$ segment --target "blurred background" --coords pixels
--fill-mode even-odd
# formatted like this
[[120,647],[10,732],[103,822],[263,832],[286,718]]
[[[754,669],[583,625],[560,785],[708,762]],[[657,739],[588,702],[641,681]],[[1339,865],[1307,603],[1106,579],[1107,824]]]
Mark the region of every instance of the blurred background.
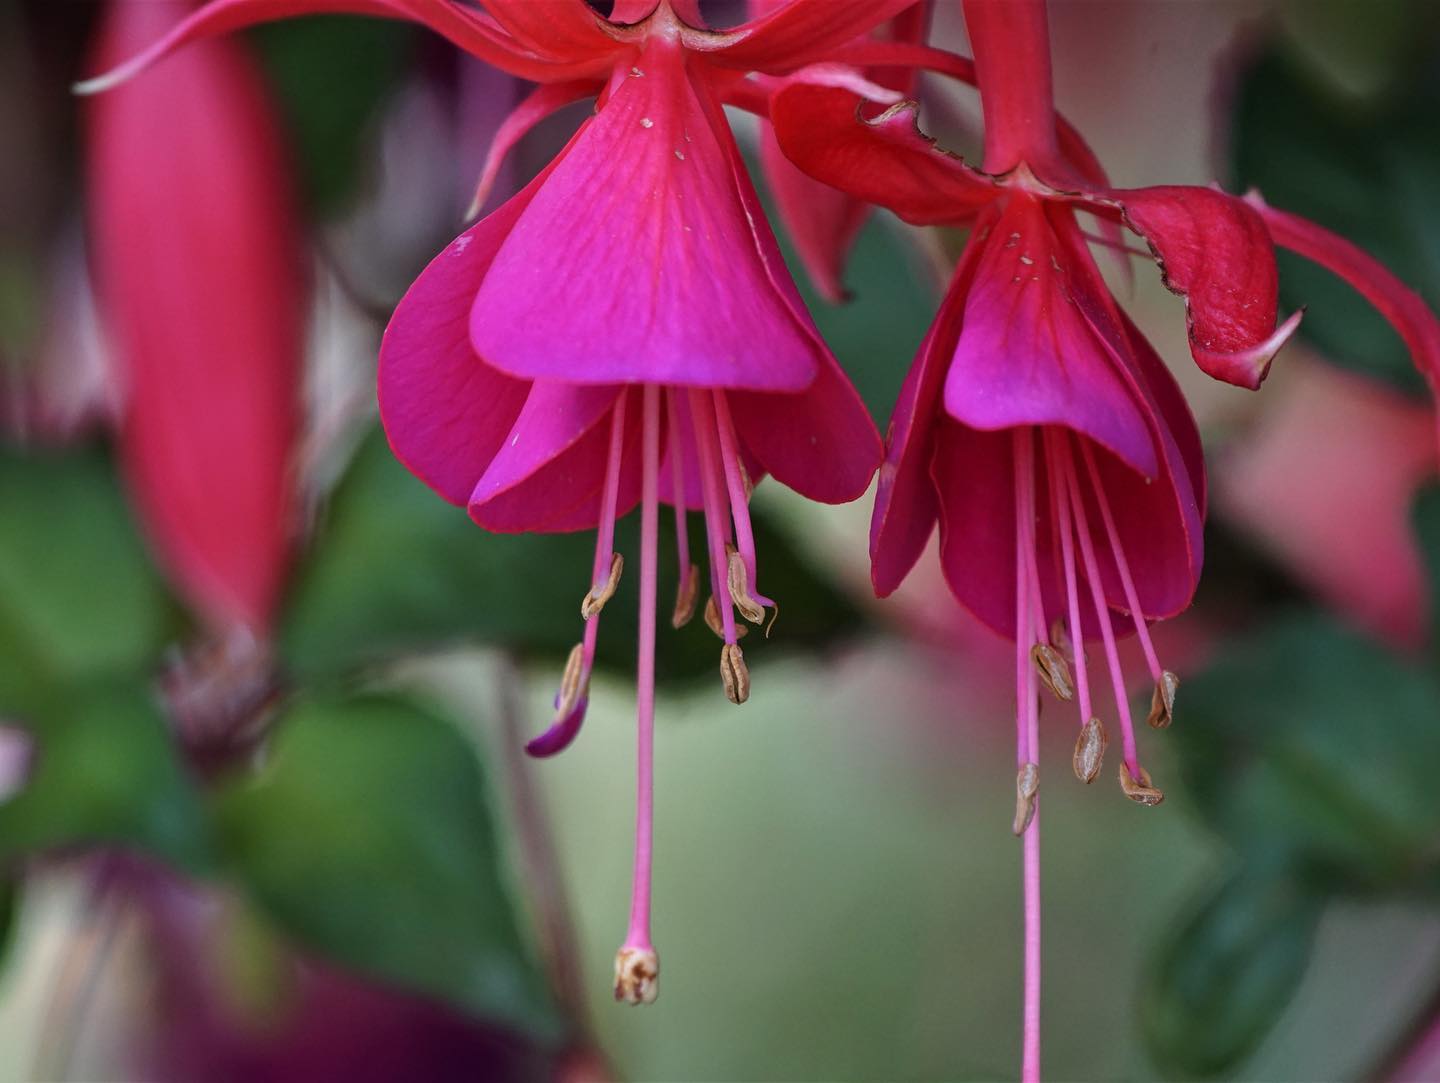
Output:
[[[747,649],[755,690],[743,711],[722,699],[704,629],[661,635],[655,909],[665,995],[641,1012],[611,1002],[611,959],[624,929],[632,845],[634,582],[611,604],[585,733],[563,757],[529,762],[519,746],[544,725],[589,572],[590,537],[486,536],[393,461],[375,422],[374,358],[388,312],[423,265],[459,231],[490,137],[526,88],[401,23],[330,16],[295,20],[190,49],[110,95],[80,100],[68,86],[153,40],[188,8],[170,0],[0,0],[0,1079],[938,1080],[1008,1078],[1018,1058],[1020,1015],[1020,849],[1014,837],[1009,649],[962,616],[929,563],[883,606],[868,594],[867,504],[818,509],[767,483],[756,490],[757,532],[786,611],[770,640]],[[1045,769],[1045,1069],[1054,1079],[1440,1079],[1440,673],[1435,606],[1440,544],[1433,408],[1397,337],[1344,286],[1295,261],[1282,263],[1282,303],[1308,315],[1259,395],[1211,383],[1188,363],[1180,304],[1142,260],[1114,285],[1186,388],[1207,442],[1212,488],[1206,575],[1195,609],[1156,632],[1183,685],[1173,729],[1141,736],[1167,803],[1151,810]],[[1051,6],[1058,100],[1120,185],[1218,182],[1319,220],[1380,257],[1433,304],[1440,300],[1440,9],[1425,0],[1060,0]],[[879,211],[863,227],[845,277],[850,303],[827,305],[791,263],[821,327],[883,427],[961,238],[911,230]],[[956,150],[977,149],[974,93],[928,81],[919,88],[929,128]],[[489,205],[534,175],[585,113],[582,104],[525,137]],[[959,4],[940,3],[932,40],[964,51]],[[1068,720],[1047,734],[1042,764],[1063,765],[1074,737]],[[748,154],[757,131],[735,118]]]

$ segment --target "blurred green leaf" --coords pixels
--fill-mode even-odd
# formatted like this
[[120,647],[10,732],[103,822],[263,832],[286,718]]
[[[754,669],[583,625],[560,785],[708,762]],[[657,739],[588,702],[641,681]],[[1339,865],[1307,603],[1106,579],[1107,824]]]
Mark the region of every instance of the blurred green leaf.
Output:
[[1418,493],[1412,508],[1412,522],[1416,531],[1422,555],[1427,565],[1430,593],[1430,639],[1432,652],[1440,648],[1440,485],[1432,483]]
[[15,935],[15,927],[19,914],[21,882],[18,876],[11,874],[0,875],[0,969],[4,969]]
[[1217,1075],[1232,1067],[1257,1047],[1291,1000],[1308,964],[1323,904],[1296,887],[1285,875],[1259,869],[1236,873],[1200,905],[1161,948],[1152,964],[1140,1002],[1142,1026],[1153,1056],[1168,1075]]
[[0,808],[0,863],[43,851],[74,846],[112,844],[145,849],[188,871],[203,872],[209,865],[209,848],[204,811],[191,782],[178,762],[162,713],[149,689],[137,683],[106,682],[71,691],[65,702],[34,720],[35,760],[27,784]]
[[217,796],[217,822],[225,858],[271,921],[306,947],[366,975],[448,1000],[474,1013],[549,1035],[559,1026],[525,951],[502,880],[500,856],[474,751],[451,726],[412,705],[394,699],[368,698],[341,702],[301,701],[282,722],[270,762],[255,779],[234,784]]
[[1440,787],[1435,786],[1435,765],[1440,762],[1440,728],[1434,724],[1440,688],[1434,673],[1327,617],[1316,614],[1285,617],[1225,649],[1206,673],[1181,687],[1181,721],[1174,729],[1187,789],[1208,821],[1241,853],[1285,853],[1317,884],[1348,890],[1386,891],[1412,889],[1436,861],[1433,840],[1440,831]]
[[166,638],[171,612],[163,589],[136,534],[113,471],[102,455],[94,452],[25,455],[9,449],[0,458],[0,588],[0,709],[32,711],[64,684],[110,674],[132,673],[151,664]]
[[[495,535],[474,527],[463,510],[447,505],[396,462],[378,431],[362,448],[333,499],[308,564],[297,577],[282,634],[282,651],[293,673],[311,679],[406,652],[433,649],[461,640],[501,644],[526,653],[563,657],[584,633],[578,605],[589,585],[595,542],[592,530],[566,535]],[[771,641],[758,649],[814,649],[858,632],[859,613],[832,582],[757,510],[753,517],[763,584],[783,584],[782,613]],[[600,664],[633,673],[637,631],[636,516],[631,515],[617,529],[617,547],[632,558],[618,592],[605,607],[596,656]],[[718,674],[718,643],[698,618],[683,630],[659,636],[656,671],[662,681]],[[660,605],[667,613],[677,587],[674,560],[661,558]],[[703,538],[692,533],[692,553],[703,553]]]
[[400,80],[416,41],[412,29],[394,20],[330,15],[274,22],[252,31],[296,146],[309,204],[323,214],[337,210],[353,195],[362,174],[359,161],[373,133],[373,125],[382,104]]
[[[1235,93],[1230,147],[1237,184],[1258,187],[1271,204],[1313,219],[1371,252],[1433,305],[1440,301],[1440,206],[1433,196],[1440,187],[1440,141],[1435,138],[1435,117],[1440,110],[1440,65],[1432,60],[1405,65],[1384,98],[1361,102],[1329,87],[1288,53],[1272,50],[1247,69]],[[1368,304],[1337,278],[1309,262],[1282,252],[1280,256],[1281,300],[1289,308],[1309,306],[1300,330],[1334,362],[1373,375],[1418,394],[1425,388],[1398,336]]]

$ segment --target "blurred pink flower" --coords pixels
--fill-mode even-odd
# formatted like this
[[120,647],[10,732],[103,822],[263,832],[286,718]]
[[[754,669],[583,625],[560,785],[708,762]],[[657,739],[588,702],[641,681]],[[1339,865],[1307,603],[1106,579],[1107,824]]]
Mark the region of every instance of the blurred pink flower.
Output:
[[[275,119],[257,72],[241,43],[210,42],[90,104],[88,120],[89,214],[97,292],[125,397],[119,449],[134,501],[161,564],[187,601],[217,633],[241,628],[263,638],[274,615],[288,563],[293,525],[292,459],[297,433],[305,303],[301,242]],[[175,24],[188,5],[160,0],[114,0],[104,21],[98,51],[102,66],[134,53]]]
[[395,453],[416,475],[491,531],[599,530],[590,586],[580,605],[586,629],[565,670],[552,727],[529,745],[535,755],[554,754],[575,738],[584,715],[600,613],[616,587],[624,562],[614,548],[615,519],[640,503],[641,521],[636,858],[629,932],[616,960],[616,997],[635,1004],[655,999],[659,962],[650,939],[654,669],[660,492],[675,508],[681,586],[671,623],[685,624],[696,606],[700,578],[688,555],[687,511],[704,510],[710,571],[707,621],[724,642],[719,668],[728,698],[744,703],[750,686],[733,611],[758,624],[774,603],[757,588],[758,565],[748,511],[751,484],[765,471],[812,499],[842,503],[863,494],[881,454],[880,441],[868,413],[816,330],[784,266],[722,109],[727,103],[764,112],[768,98],[746,77],[753,72],[885,92],[847,68],[823,64],[830,51],[867,33],[913,0],[794,0],[728,32],[705,29],[694,0],[620,0],[608,20],[580,1],[486,0],[486,12],[443,0],[215,0],[131,62],[87,86],[104,89],[194,38],[264,19],[323,10],[413,18],[502,70],[541,83],[500,126],[474,200],[482,205],[507,150],[536,122],[569,102],[596,95],[597,111],[532,183],[452,243],[431,263],[398,306],[381,347],[379,390],[382,420]]

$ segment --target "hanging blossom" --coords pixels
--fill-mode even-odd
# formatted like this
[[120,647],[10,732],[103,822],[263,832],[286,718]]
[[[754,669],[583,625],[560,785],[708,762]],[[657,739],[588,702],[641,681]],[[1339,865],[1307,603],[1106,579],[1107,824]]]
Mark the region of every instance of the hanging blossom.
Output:
[[[772,101],[771,119],[784,152],[811,176],[893,210],[908,223],[964,225],[972,230],[952,284],[902,390],[891,424],[871,530],[872,578],[881,597],[895,589],[919,559],[938,521],[942,570],[955,597],[986,624],[1015,642],[1017,794],[1013,830],[1024,838],[1025,977],[1022,1079],[1040,1077],[1039,685],[1079,708],[1072,770],[1087,784],[1099,775],[1109,735],[1094,709],[1084,641],[1099,639],[1121,731],[1120,786],[1130,800],[1153,807],[1164,799],[1140,760],[1117,642],[1134,632],[1155,687],[1147,720],[1155,728],[1170,725],[1179,680],[1161,664],[1147,625],[1187,608],[1200,574],[1206,493],[1201,441],[1179,388],[1149,343],[1114,301],[1090,252],[1092,242],[1122,249],[1121,226],[1145,238],[1168,287],[1185,299],[1192,356],[1215,379],[1254,389],[1299,321],[1298,313],[1278,326],[1274,242],[1294,249],[1344,276],[1394,323],[1433,382],[1440,369],[1440,325],[1417,297],[1372,259],[1317,226],[1268,207],[1255,193],[1242,198],[1196,186],[1114,189],[1081,139],[1054,114],[1044,0],[964,0],[975,62],[927,50],[871,43],[850,48],[851,62],[910,62],[979,84],[985,124],[984,164],[976,171],[920,134],[913,101],[881,110],[841,88],[781,87]],[[1081,228],[1081,211],[1098,222],[1098,234]]]
[[735,613],[758,625],[775,603],[759,591],[759,566],[748,509],[752,484],[767,473],[811,499],[843,503],[863,494],[881,457],[881,441],[863,405],[812,324],[782,261],[721,107],[728,103],[764,113],[768,98],[749,74],[853,87],[882,101],[900,98],[826,57],[909,5],[912,0],[795,0],[725,33],[705,29],[693,0],[621,0],[608,20],[579,0],[486,0],[486,12],[442,0],[215,0],[131,63],[81,89],[103,89],[191,39],[269,18],[323,11],[385,15],[419,21],[496,67],[541,84],[500,127],[477,189],[476,206],[484,201],[507,149],[538,120],[571,102],[594,95],[597,109],[539,177],[438,255],[403,298],[384,336],[379,369],[380,414],[395,453],[417,476],[487,529],[504,532],[597,530],[596,555],[580,608],[585,630],[565,669],[551,727],[528,745],[532,755],[553,755],[575,739],[585,713],[601,612],[615,591],[625,562],[613,543],[616,520],[641,505],[638,689],[638,803],[630,927],[615,966],[615,995],[633,1004],[655,1000],[659,967],[650,929],[654,692],[659,504],[673,505],[680,584],[671,623],[680,628],[697,609],[702,574],[691,561],[685,520],[692,509],[703,514],[708,559],[706,621],[723,642],[719,670],[729,700],[744,703],[751,687]]

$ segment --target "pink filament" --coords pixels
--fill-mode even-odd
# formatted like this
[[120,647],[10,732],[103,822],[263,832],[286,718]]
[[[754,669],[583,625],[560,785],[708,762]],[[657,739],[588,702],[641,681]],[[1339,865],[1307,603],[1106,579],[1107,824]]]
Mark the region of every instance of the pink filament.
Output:
[[689,575],[690,561],[685,484],[684,461],[686,452],[681,435],[683,431],[679,425],[678,416],[683,404],[677,402],[677,392],[667,388],[665,396],[668,434],[669,460],[672,483],[672,500],[674,512],[677,553],[680,581],[683,587]]
[[1094,458],[1093,451],[1087,443],[1082,442],[1081,449],[1103,522],[1106,529],[1113,559],[1120,577],[1135,627],[1153,679],[1158,683],[1161,678],[1162,670],[1150,636],[1146,621],[1132,576]]
[[1072,459],[1065,460],[1066,482],[1092,600],[1102,636],[1120,721],[1125,762],[1133,777],[1139,775],[1138,756],[1132,718],[1107,603],[1103,593],[1083,500]]
[[625,946],[651,951],[650,922],[653,840],[653,753],[655,693],[655,663],[658,555],[659,387],[648,383],[643,390],[643,445],[639,625],[637,675],[637,807],[634,866],[630,920]]
[[1068,452],[1063,443],[1063,435],[1047,429],[1046,444],[1048,465],[1057,530],[1060,540],[1065,581],[1070,636],[1075,670],[1075,679],[1081,726],[1085,726],[1093,715],[1087,667],[1085,658],[1071,522],[1068,481],[1062,459]]
[[614,553],[614,537],[626,410],[628,394],[623,392],[617,399],[612,415],[608,455],[601,508],[601,519],[597,533],[597,546],[591,586],[598,591],[607,584]]
[[771,600],[758,593],[756,551],[748,508],[748,497],[742,475],[737,442],[727,401],[724,392],[718,391],[713,393],[719,443],[735,532],[737,549],[740,553],[746,568],[752,596],[763,606],[773,605]]
[[716,440],[713,421],[714,415],[704,391],[692,390],[690,394],[691,416],[700,464],[713,596],[720,614],[725,643],[733,644],[737,641],[733,608],[725,572],[727,565],[725,545],[728,535],[729,518],[725,511],[719,488]]

